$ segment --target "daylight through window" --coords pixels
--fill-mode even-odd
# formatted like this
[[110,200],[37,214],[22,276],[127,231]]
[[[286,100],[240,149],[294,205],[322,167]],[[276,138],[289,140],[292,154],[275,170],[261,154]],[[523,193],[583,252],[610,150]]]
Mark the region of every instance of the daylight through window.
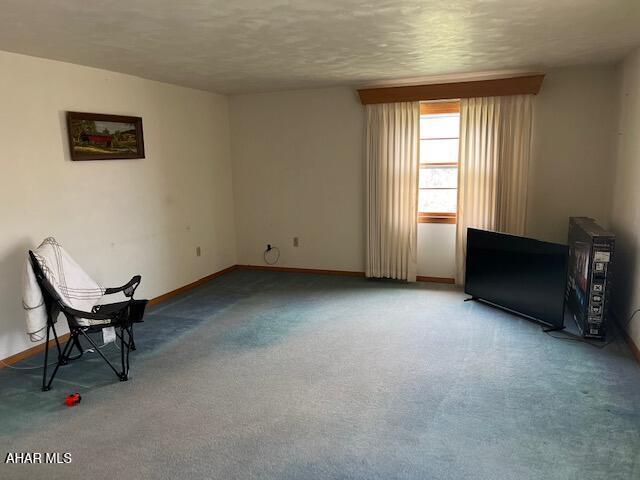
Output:
[[421,104],[420,133],[420,164],[418,218],[419,222],[432,223],[455,223],[457,203],[458,155],[460,121],[459,110],[459,101],[448,102],[430,102]]

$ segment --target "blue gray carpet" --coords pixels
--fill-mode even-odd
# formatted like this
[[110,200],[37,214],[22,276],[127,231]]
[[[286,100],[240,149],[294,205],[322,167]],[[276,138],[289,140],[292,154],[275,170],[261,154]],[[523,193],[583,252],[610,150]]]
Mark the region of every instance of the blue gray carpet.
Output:
[[[465,295],[454,287],[429,284],[409,285],[356,278],[266,272],[236,271],[150,310],[135,334],[139,349],[132,354],[132,379],[121,384],[94,353],[62,369],[50,392],[39,392],[39,370],[0,370],[0,451],[5,459],[7,452],[70,452],[73,462],[59,465],[0,465],[0,479],[19,479],[488,479],[640,479],[640,369],[620,339],[601,349],[578,342],[550,338],[537,325],[479,303],[463,301]],[[78,391],[84,396],[81,405],[70,409],[62,404],[66,394]],[[111,346],[102,349],[116,358],[120,353]],[[18,366],[38,365],[37,358]]]

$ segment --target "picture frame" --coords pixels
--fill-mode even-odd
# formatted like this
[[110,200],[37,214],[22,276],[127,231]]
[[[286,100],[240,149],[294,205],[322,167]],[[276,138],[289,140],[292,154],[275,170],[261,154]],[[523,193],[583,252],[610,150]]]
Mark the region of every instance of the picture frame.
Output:
[[70,155],[73,161],[131,159],[145,158],[142,118],[140,117],[68,111],[67,116],[67,125]]

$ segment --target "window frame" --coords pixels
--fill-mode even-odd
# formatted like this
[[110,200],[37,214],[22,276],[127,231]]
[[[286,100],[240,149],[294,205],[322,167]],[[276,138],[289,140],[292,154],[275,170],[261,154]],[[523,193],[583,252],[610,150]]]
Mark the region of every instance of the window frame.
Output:
[[[432,115],[441,114],[460,113],[460,100],[449,100],[447,101],[425,102],[420,103],[420,115]],[[457,212],[418,212],[417,217],[417,223],[423,223],[456,224],[457,220]],[[442,162],[440,163],[433,163],[426,167],[420,164],[420,168],[438,168],[455,166],[459,168],[459,162]]]

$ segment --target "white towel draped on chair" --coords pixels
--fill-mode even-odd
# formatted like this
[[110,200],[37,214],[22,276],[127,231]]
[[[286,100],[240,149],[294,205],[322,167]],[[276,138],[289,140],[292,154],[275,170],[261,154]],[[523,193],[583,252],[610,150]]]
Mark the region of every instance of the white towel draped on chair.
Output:
[[[47,279],[61,298],[64,304],[74,309],[89,312],[98,303],[105,293],[105,288],[96,282],[86,273],[52,237],[48,237],[33,252]],[[26,314],[26,331],[30,338],[34,342],[44,339],[47,325],[47,314],[42,293],[38,284],[30,262],[27,257],[23,278],[23,304]],[[79,319],[79,323],[83,325],[89,325],[93,323],[109,323],[102,321]]]

